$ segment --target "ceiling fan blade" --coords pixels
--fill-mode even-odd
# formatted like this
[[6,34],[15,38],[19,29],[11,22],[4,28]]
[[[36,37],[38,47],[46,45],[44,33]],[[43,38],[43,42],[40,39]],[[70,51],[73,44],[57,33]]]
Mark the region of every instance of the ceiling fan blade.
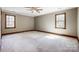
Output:
[[26,8],[32,8],[30,7],[23,7]]
[[40,10],[36,10],[36,12],[40,13]]
[[37,9],[40,10],[44,10],[42,9]]

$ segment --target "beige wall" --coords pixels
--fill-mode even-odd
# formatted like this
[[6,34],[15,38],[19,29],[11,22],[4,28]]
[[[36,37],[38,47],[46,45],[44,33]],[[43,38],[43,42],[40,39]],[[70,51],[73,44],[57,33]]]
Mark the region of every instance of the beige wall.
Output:
[[[41,16],[36,17],[35,19],[36,21],[35,20],[36,24],[36,29],[38,30],[51,32],[55,33],[64,34],[68,35],[77,36],[77,8],[74,8],[76,9],[72,9],[63,11],[56,12],[49,14]],[[66,29],[56,29],[55,26],[55,14],[59,14],[60,13],[66,13],[66,22],[67,26],[66,24]]]
[[1,37],[1,8],[0,10],[0,39]]
[[78,14],[77,25],[77,29],[78,39],[79,37],[79,7],[78,10]]
[[33,17],[29,17],[20,15],[15,15],[16,17],[16,28],[14,29],[5,29],[5,14],[9,14],[14,15],[14,14],[3,12],[2,13],[2,34],[14,32],[24,31],[27,30],[33,30],[34,28],[34,18]]
[[0,10],[0,49],[1,47],[1,8]]

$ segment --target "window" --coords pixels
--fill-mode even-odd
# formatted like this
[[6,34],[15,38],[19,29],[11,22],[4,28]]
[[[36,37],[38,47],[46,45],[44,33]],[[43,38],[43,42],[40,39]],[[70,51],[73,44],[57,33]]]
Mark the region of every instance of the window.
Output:
[[5,24],[5,28],[15,28],[15,16],[10,15],[6,15],[6,19],[5,22],[6,20]]
[[56,14],[55,17],[55,28],[66,29],[66,13],[61,13],[63,14]]

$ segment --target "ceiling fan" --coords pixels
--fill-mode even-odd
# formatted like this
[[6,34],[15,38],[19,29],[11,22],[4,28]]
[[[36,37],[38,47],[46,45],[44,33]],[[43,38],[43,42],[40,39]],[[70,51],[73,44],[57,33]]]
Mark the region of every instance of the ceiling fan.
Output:
[[35,12],[39,13],[44,9],[42,9],[39,7],[25,7],[25,8],[33,13]]

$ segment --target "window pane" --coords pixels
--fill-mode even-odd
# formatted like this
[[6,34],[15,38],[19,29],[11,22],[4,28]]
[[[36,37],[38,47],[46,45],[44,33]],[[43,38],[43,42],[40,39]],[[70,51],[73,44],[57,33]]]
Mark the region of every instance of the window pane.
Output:
[[56,15],[56,27],[59,28],[65,28],[65,14],[58,14],[60,15]]
[[6,18],[6,27],[14,27],[14,16],[11,16],[7,15]]
[[64,22],[57,22],[57,27],[65,28],[64,27]]

